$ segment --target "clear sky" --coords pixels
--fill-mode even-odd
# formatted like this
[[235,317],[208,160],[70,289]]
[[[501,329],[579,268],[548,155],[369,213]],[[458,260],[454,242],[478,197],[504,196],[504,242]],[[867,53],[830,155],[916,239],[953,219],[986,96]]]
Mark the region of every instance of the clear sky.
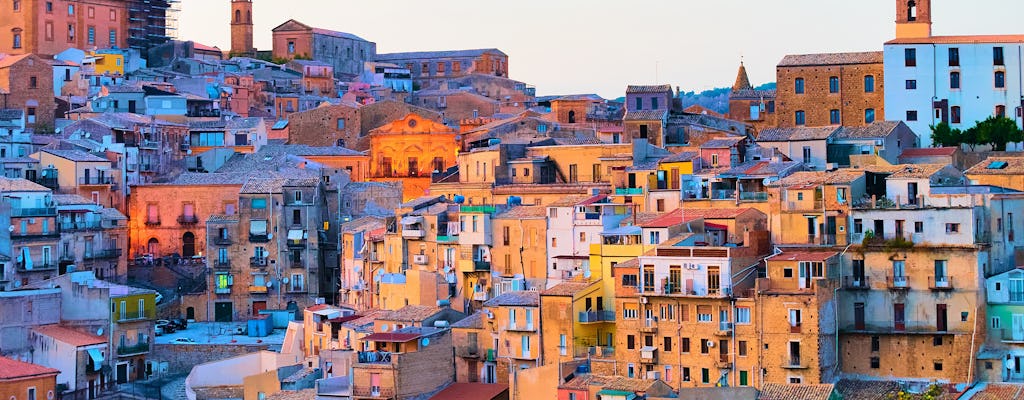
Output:
[[[786,54],[881,50],[883,43],[894,35],[895,0],[434,0],[254,0],[255,47],[270,50],[272,28],[292,18],[309,25],[348,32],[377,43],[378,53],[496,47],[509,54],[510,77],[536,86],[539,94],[597,93],[607,98],[622,96],[627,84],[667,83],[692,91],[732,85],[742,55],[753,85],[774,81],[776,63]],[[935,35],[1024,33],[1024,0],[934,0],[932,9]],[[182,0],[179,37],[226,49],[230,49],[230,0]]]

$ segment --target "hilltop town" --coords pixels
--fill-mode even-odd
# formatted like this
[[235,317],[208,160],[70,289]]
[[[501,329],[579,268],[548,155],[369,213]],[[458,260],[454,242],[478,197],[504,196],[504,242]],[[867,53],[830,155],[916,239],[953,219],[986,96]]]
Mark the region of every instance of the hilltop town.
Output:
[[933,36],[932,0],[896,0],[895,35],[868,52],[787,54],[776,64],[775,86],[753,86],[746,69],[773,67],[739,62],[726,114],[682,102],[682,83],[628,84],[617,100],[586,92],[539,96],[537,87],[509,76],[510,55],[497,48],[378,53],[375,41],[289,19],[272,28],[272,49],[255,49],[252,0],[230,0],[231,49],[175,38],[178,0],[0,0],[0,263],[0,399],[183,399],[601,400],[659,399],[1024,399],[1024,230],[1023,35]]

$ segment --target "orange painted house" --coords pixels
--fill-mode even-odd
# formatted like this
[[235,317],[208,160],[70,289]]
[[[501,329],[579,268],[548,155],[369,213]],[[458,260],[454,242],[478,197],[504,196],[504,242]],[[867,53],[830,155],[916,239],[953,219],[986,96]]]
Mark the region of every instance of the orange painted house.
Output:
[[414,113],[370,131],[371,138],[370,151],[370,181],[402,181],[404,185],[403,199],[407,201],[425,195],[431,182],[432,171],[442,171],[456,164],[456,157],[460,146],[456,139],[458,133],[452,128],[437,122],[425,119]]

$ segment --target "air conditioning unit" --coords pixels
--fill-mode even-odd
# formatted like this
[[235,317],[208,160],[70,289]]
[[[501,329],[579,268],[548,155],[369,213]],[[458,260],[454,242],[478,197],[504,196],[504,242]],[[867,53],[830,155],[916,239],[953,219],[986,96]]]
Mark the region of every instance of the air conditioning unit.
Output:
[[648,302],[648,298],[645,296],[641,296],[640,298],[640,302],[643,304],[647,304]]
[[427,255],[414,255],[413,258],[413,262],[418,265],[427,265],[429,260]]

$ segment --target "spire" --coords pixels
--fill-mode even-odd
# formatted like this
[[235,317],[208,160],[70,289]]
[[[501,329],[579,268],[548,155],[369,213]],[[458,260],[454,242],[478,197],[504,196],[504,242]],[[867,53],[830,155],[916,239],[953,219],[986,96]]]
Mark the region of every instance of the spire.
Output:
[[741,59],[741,64],[739,68],[736,80],[732,89],[734,91],[747,90],[754,89],[751,85],[744,65]]

